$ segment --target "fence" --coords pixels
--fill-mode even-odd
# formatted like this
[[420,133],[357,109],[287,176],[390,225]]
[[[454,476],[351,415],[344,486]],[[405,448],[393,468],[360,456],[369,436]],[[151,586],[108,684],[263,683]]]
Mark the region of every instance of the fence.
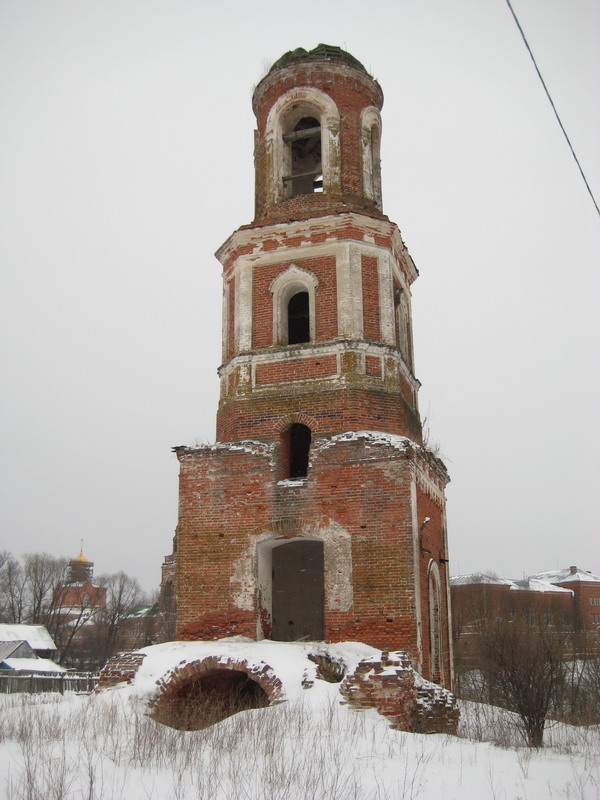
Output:
[[66,691],[81,694],[91,693],[97,685],[99,674],[87,672],[74,672],[54,674],[16,674],[5,671],[0,671],[0,693],[26,693],[59,692],[63,695]]

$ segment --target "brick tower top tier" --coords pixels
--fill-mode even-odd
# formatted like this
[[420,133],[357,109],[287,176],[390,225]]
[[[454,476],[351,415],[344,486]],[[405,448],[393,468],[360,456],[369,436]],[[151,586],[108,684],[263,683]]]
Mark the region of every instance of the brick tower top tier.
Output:
[[305,429],[306,436],[331,436],[350,431],[373,430],[402,435],[421,442],[421,426],[417,403],[419,383],[414,375],[410,287],[418,273],[395,225],[382,213],[380,157],[382,91],[357,60],[339,48],[321,45],[311,51],[295,50],[281,57],[257,86],[252,100],[255,113],[256,215],[253,223],[237,229],[216,252],[223,267],[223,337],[220,404],[217,419],[217,441],[261,440],[274,444],[287,429]]
[[355,58],[338,47],[321,44],[309,52],[301,48],[288,52],[276,62],[254,90],[253,107],[257,120],[255,147],[256,191],[255,223],[283,222],[351,210],[365,211],[381,216],[382,206],[379,150],[381,135],[380,113],[384,96],[379,85]]

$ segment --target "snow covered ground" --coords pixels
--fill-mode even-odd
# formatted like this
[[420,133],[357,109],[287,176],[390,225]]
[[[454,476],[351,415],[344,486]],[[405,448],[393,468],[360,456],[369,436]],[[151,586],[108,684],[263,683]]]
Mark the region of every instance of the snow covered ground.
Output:
[[600,729],[555,725],[546,732],[547,745],[537,752],[515,745],[519,740],[510,715],[492,707],[463,703],[460,737],[418,735],[392,731],[386,721],[373,712],[355,712],[339,704],[338,685],[317,681],[312,689],[275,707],[242,712],[204,731],[181,732],[158,724],[146,716],[146,700],[130,686],[90,696],[8,695],[0,696],[0,796],[10,800],[114,800],[179,800],[201,798],[213,800],[410,800],[485,800],[539,800],[543,798],[600,799]]

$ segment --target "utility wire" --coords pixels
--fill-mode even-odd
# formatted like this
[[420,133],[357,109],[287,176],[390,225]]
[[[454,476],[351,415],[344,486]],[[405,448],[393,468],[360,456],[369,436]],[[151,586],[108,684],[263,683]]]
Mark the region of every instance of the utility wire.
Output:
[[599,217],[600,215],[600,210],[578,159],[561,120],[551,96],[539,69],[526,37],[512,6],[510,0],[506,0],[508,6],[521,35],[549,101],[575,161],[578,167],[588,192],[593,202]]

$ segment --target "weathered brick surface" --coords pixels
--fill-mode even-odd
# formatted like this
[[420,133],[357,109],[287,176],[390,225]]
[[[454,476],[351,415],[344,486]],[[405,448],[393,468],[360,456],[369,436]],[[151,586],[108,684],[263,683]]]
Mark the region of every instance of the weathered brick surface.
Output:
[[[431,525],[424,550],[414,547],[411,484],[413,473],[424,469],[417,458],[418,448],[399,449],[389,443],[349,437],[347,441],[322,437],[314,441],[308,479],[299,486],[278,486],[276,449],[240,444],[177,450],[180,463],[180,513],[178,531],[178,638],[211,639],[238,633],[253,637],[269,636],[268,622],[258,599],[257,572],[257,546],[260,541],[308,536],[324,540],[326,561],[325,630],[327,641],[359,640],[383,649],[401,646],[428,670],[427,656],[419,652],[417,605],[421,607],[421,627],[427,637],[427,567],[431,550],[442,554],[444,546],[441,523]],[[331,574],[340,531],[348,541],[347,554],[335,560],[336,575]],[[443,658],[445,682],[450,675],[447,638]],[[433,520],[434,503],[423,506]],[[418,598],[415,570],[420,574]]]
[[459,715],[454,696],[451,692],[422,679],[412,668],[410,659],[405,652],[385,652],[379,657],[363,659],[351,673],[345,677],[340,686],[340,693],[348,704],[357,709],[374,708],[389,720],[392,727],[399,730],[422,733],[456,733]]
[[223,442],[231,442],[248,439],[275,442],[278,438],[278,427],[280,420],[295,414],[309,414],[315,421],[315,434],[332,435],[350,430],[381,430],[400,435],[405,435],[418,443],[421,438],[421,428],[418,413],[405,402],[402,394],[381,385],[381,381],[377,380],[377,385],[361,386],[362,380],[348,375],[343,384],[318,381],[298,381],[284,392],[280,386],[263,385],[263,391],[254,395],[242,394],[222,399],[217,418],[217,440]]
[[131,683],[135,676],[145,657],[145,653],[134,652],[117,654],[110,659],[101,671],[98,682],[98,690],[108,688],[122,682]]
[[308,378],[318,378],[337,374],[337,360],[335,356],[327,356],[320,358],[303,358],[269,364],[258,365],[256,369],[256,384],[278,384],[293,381],[302,381]]
[[381,334],[380,327],[379,300],[379,283],[377,259],[373,257],[362,256],[361,261],[361,266],[363,305],[363,317],[364,333],[366,338],[375,340],[380,339]]

